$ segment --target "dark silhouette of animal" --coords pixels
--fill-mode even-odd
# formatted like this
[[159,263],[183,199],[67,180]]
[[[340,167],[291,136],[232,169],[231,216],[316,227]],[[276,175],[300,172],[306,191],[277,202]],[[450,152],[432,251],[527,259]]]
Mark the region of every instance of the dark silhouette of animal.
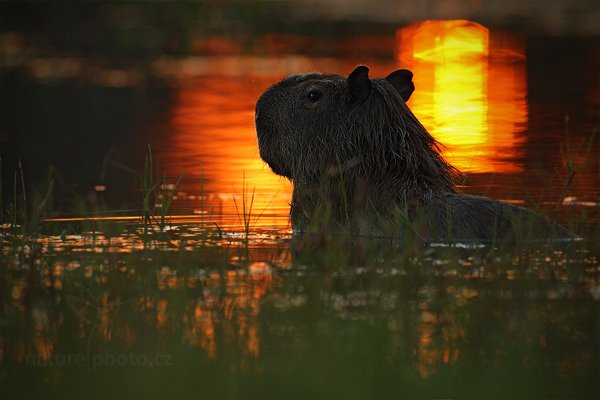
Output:
[[290,216],[295,232],[322,230],[370,235],[401,236],[414,234],[427,240],[458,240],[495,241],[527,235],[535,240],[551,237],[569,238],[574,237],[566,229],[550,224],[542,217],[529,210],[487,198],[458,193],[455,183],[460,173],[441,156],[439,145],[412,113],[405,103],[413,92],[412,73],[407,70],[397,70],[384,79],[369,79],[367,66],[358,66],[347,78],[331,74],[293,75],[271,86],[257,101],[255,119],[260,155],[275,173],[291,179],[294,185]]

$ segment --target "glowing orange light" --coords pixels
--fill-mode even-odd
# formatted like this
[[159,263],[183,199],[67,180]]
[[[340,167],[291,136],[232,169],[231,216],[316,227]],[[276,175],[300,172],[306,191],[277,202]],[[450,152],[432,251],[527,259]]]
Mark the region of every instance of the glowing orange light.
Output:
[[525,72],[521,62],[524,58],[524,52],[518,41],[496,40],[496,36],[483,26],[469,21],[456,20],[452,21],[426,21],[400,29],[397,36],[399,49],[398,58],[400,65],[413,71],[416,89],[408,105],[433,135],[446,147],[445,154],[451,163],[463,171],[484,172],[515,172],[523,169],[514,160],[518,158],[516,147],[527,120],[525,97]]
[[[204,204],[205,211],[225,215],[236,216],[250,213],[252,226],[286,226],[292,185],[284,179],[273,174],[259,156],[254,125],[254,108],[256,99],[268,85],[268,81],[258,85],[255,81],[220,77],[204,77],[194,84],[180,90],[172,118],[174,132],[171,143],[165,149],[170,169],[176,171],[186,171],[186,185],[196,181],[196,188],[212,195]],[[245,211],[242,198],[245,193],[246,198]],[[197,166],[195,170],[191,170],[190,165]],[[240,221],[230,221],[234,224]]]

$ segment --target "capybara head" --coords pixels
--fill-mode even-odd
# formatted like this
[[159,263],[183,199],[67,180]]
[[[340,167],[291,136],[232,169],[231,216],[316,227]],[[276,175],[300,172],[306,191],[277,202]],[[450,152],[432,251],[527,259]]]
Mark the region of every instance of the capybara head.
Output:
[[275,173],[298,182],[313,182],[334,171],[355,177],[359,176],[367,180],[395,179],[397,186],[422,190],[432,189],[446,191],[454,191],[452,180],[453,168],[441,158],[437,143],[411,112],[405,103],[413,92],[412,73],[407,70],[397,70],[383,79],[369,79],[367,66],[358,66],[347,78],[331,74],[317,74],[293,75],[273,85],[258,99],[255,118],[260,155]]

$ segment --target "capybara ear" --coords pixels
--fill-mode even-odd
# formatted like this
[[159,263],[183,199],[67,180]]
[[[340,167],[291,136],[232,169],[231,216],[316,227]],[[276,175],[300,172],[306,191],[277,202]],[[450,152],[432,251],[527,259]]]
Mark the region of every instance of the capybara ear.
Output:
[[348,76],[347,81],[348,88],[351,94],[352,102],[357,102],[361,103],[365,101],[369,96],[371,92],[372,88],[372,84],[370,80],[368,75],[369,69],[365,66],[359,66]]
[[386,77],[386,80],[392,84],[397,90],[401,96],[404,101],[408,101],[415,88],[415,87],[412,81],[413,73],[406,69],[401,69],[393,72]]

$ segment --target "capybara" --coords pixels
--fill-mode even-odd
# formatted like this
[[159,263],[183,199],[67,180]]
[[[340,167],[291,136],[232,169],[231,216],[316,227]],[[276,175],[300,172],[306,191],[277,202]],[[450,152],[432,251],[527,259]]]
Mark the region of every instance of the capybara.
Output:
[[259,99],[256,105],[255,119],[260,155],[275,173],[291,179],[294,185],[290,216],[294,232],[329,229],[333,232],[350,232],[356,234],[395,236],[414,234],[429,241],[445,240],[492,241],[527,235],[535,239],[575,237],[564,228],[549,224],[544,218],[529,210],[488,198],[458,193],[455,182],[461,174],[442,157],[438,143],[417,119],[405,103],[414,90],[411,71],[400,69],[383,78],[369,78],[367,66],[358,66],[347,78],[332,74],[317,74],[293,75],[271,86]]

